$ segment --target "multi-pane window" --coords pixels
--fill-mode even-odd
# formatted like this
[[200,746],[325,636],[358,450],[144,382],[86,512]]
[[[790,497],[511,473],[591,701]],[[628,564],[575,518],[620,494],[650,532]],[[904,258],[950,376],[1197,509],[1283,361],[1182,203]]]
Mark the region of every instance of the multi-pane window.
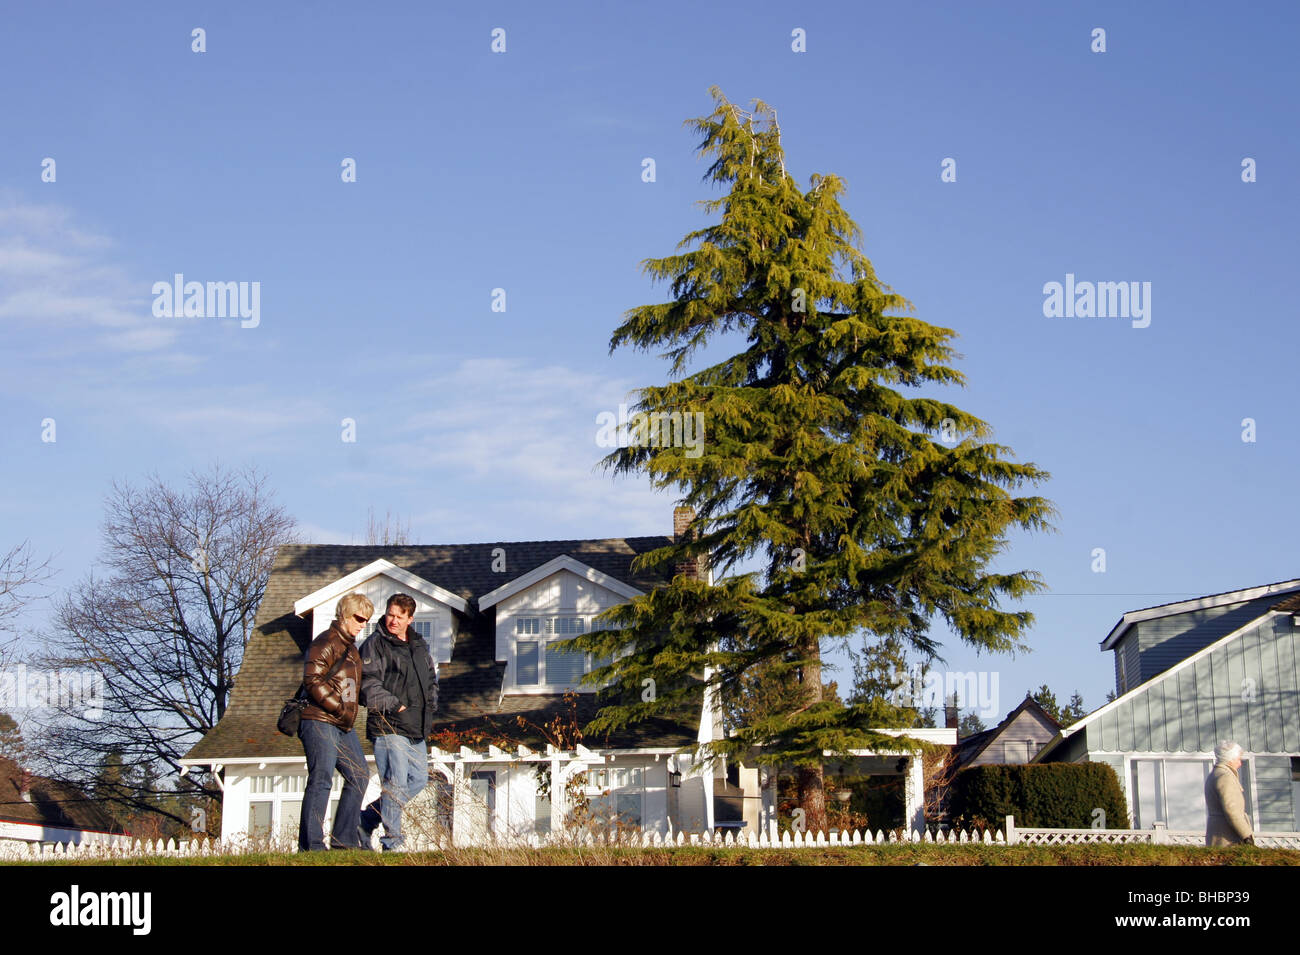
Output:
[[[1132,760],[1133,807],[1135,815],[1134,828],[1149,829],[1157,822],[1163,822],[1171,830],[1203,831],[1206,824],[1204,789],[1205,781],[1214,768],[1213,759],[1161,758]],[[1254,818],[1251,802],[1251,761],[1245,760],[1237,772],[1243,791],[1247,815]]]
[[586,672],[609,663],[609,657],[595,658],[587,652],[561,650],[557,644],[587,632],[588,618],[580,616],[515,617],[514,640],[515,685],[521,686],[579,687]]
[[[249,792],[254,798],[250,799],[247,826],[247,833],[251,836],[265,836],[275,833],[285,837],[296,838],[301,814],[302,795],[305,790],[307,778],[306,773],[253,775],[249,779]],[[332,793],[336,796],[341,792],[342,780],[337,772],[332,782]],[[330,802],[331,808],[337,804],[337,797]]]
[[599,825],[620,828],[643,826],[643,814],[645,773],[643,767],[595,767],[587,771],[587,788],[588,804],[594,821]]
[[578,684],[586,671],[586,653],[581,651],[567,652],[558,648],[555,643],[548,643],[546,648],[545,665],[546,680],[549,684],[570,685]]
[[250,836],[265,836],[270,834],[272,823],[272,813],[273,803],[269,801],[250,801],[249,806],[248,826],[247,831]]
[[471,799],[470,820],[472,828],[490,837],[495,834],[496,782],[496,771],[475,771],[470,774],[469,786]]
[[552,805],[550,796],[538,793],[535,797],[534,831],[539,835],[548,835],[551,831],[551,823]]
[[539,683],[539,643],[534,640],[518,640],[516,646],[516,682],[521,685],[535,685]]

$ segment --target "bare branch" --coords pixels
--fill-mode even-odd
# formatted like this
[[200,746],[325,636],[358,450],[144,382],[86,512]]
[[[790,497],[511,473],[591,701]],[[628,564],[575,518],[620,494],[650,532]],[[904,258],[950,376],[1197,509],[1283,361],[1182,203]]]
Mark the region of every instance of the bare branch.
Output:
[[[105,503],[102,561],[107,577],[90,576],[70,590],[57,606],[54,629],[35,665],[53,688],[58,680],[100,690],[89,706],[84,694],[50,701],[54,717],[43,722],[40,748],[44,761],[66,778],[101,779],[109,765],[121,766],[135,785],[114,787],[114,802],[174,817],[160,805],[159,794],[173,794],[180,759],[224,714],[278,547],[295,541],[294,522],[267,494],[264,478],[253,470],[233,472],[214,466],[207,471],[191,473],[183,490],[171,487],[154,474],[142,487],[115,481]],[[185,776],[179,790],[220,798],[215,779]]]

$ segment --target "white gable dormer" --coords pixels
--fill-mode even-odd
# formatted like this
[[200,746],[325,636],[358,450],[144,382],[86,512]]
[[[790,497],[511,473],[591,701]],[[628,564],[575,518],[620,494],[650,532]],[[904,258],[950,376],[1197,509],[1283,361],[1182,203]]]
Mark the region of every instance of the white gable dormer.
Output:
[[581,676],[599,664],[588,654],[564,654],[552,649],[550,645],[592,631],[595,616],[642,593],[636,588],[563,554],[480,598],[480,610],[496,607],[495,659],[508,663],[502,690],[508,694],[558,693],[570,689],[594,693],[595,686],[581,684]]
[[464,599],[383,559],[380,559],[296,601],[293,610],[298,617],[311,613],[313,639],[326,630],[334,619],[338,601],[348,593],[358,592],[370,599],[375,609],[362,635],[368,635],[384,615],[388,598],[398,592],[408,594],[416,601],[416,611],[412,624],[425,638],[432,651],[435,664],[450,662],[455,628],[452,610],[467,613],[468,605]]

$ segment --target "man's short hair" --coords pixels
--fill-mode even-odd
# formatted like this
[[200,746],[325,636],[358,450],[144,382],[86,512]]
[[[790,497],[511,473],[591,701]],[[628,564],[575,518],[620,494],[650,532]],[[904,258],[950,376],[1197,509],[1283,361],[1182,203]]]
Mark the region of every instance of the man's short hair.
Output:
[[341,622],[351,618],[355,614],[362,614],[368,619],[373,615],[374,605],[365,595],[353,591],[340,599],[336,607],[336,620]]
[[1225,763],[1240,758],[1244,755],[1244,751],[1240,745],[1234,741],[1223,740],[1216,745],[1214,752],[1216,764]]
[[416,610],[416,602],[411,596],[400,593],[389,596],[385,610],[391,609],[393,605],[397,605],[407,617],[413,617]]

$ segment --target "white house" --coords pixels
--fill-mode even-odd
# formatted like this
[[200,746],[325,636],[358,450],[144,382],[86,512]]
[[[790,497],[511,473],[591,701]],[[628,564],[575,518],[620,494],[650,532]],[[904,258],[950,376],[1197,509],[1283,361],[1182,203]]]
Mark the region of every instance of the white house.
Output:
[[[434,735],[427,815],[462,844],[519,839],[559,830],[579,789],[597,817],[629,827],[668,833],[712,830],[716,824],[714,790],[725,786],[725,766],[706,767],[696,749],[721,731],[708,695],[676,720],[651,720],[609,735],[562,741],[547,730],[556,720],[585,726],[597,712],[596,689],[579,681],[597,663],[587,654],[559,653],[554,643],[593,629],[598,613],[665,583],[662,576],[631,569],[635,556],[671,544],[665,536],[618,539],[514,542],[428,546],[299,545],[282,548],[274,565],[226,714],[181,762],[217,771],[223,787],[222,839],[230,841],[253,833],[296,834],[307,773],[301,743],[277,732],[275,718],[301,682],[303,655],[312,638],[328,627],[340,596],[358,590],[376,605],[368,635],[394,592],[409,594],[418,603],[413,624],[428,640],[439,668],[441,699]],[[775,827],[775,781],[753,777],[747,790],[746,822],[753,831]],[[674,513],[674,534],[681,535],[693,516],[688,507]],[[919,821],[920,791],[907,811],[913,823]],[[361,712],[356,726],[372,761]],[[565,702],[566,691],[577,695],[572,709]],[[336,775],[331,811],[342,783]],[[378,793],[374,775],[367,801]]]

